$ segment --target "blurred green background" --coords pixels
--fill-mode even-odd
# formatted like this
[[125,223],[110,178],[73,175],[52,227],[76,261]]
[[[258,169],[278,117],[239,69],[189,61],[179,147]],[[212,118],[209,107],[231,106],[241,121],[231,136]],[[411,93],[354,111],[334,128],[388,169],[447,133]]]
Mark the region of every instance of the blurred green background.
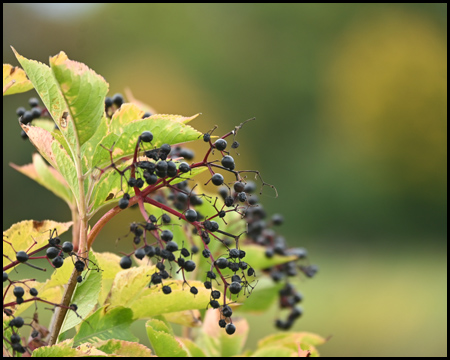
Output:
[[[298,281],[305,298],[303,318],[296,323],[295,330],[305,330],[332,337],[320,350],[324,356],[447,356],[447,4],[335,5],[290,4],[124,4],[110,5],[48,4],[3,4],[3,62],[18,65],[9,46],[13,45],[25,57],[48,63],[48,58],[63,49],[70,58],[85,63],[109,81],[111,94],[130,88],[136,98],[155,107],[158,112],[188,115],[203,113],[192,125],[204,133],[217,124],[223,134],[253,115],[258,120],[250,123],[239,133],[240,151],[237,167],[260,169],[266,181],[276,185],[280,197],[264,196],[261,201],[269,211],[283,213],[287,221],[281,230],[292,245],[307,247],[312,262],[321,266],[317,278]],[[68,221],[70,213],[62,201],[9,167],[10,162],[22,165],[31,162],[32,145],[22,140],[14,109],[27,103],[30,93],[5,98],[3,104],[3,229],[23,219]],[[137,215],[131,211],[117,217],[115,224],[109,224],[96,243],[96,250],[108,250]],[[254,348],[258,338],[275,331],[272,324],[277,312],[275,306],[268,314],[249,317],[251,330],[248,347]],[[198,155],[205,148],[200,144],[194,147]]]

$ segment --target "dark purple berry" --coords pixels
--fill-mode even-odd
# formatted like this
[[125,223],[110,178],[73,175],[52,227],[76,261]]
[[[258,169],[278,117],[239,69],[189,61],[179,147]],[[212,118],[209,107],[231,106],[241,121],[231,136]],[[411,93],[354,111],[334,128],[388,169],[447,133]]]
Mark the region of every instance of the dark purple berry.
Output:
[[235,325],[230,323],[226,325],[225,329],[228,335],[231,335],[235,333],[236,329]]
[[211,180],[214,185],[219,186],[223,184],[224,180],[223,176],[221,174],[217,173],[212,176]]
[[227,145],[227,144],[226,140],[222,139],[218,139],[214,144],[214,146],[217,150],[221,151],[225,150],[225,149]]
[[129,256],[125,256],[123,257],[122,257],[119,264],[122,269],[129,269],[131,267],[132,263],[131,258]]

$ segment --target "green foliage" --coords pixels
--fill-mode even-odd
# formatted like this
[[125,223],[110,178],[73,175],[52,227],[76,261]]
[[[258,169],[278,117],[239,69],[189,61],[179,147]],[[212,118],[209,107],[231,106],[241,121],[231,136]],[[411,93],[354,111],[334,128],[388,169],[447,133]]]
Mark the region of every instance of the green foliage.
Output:
[[[58,255],[46,259],[60,260],[48,281],[40,282],[31,279],[22,282],[38,290],[39,298],[19,304],[15,317],[36,301],[42,301],[68,311],[58,320],[57,310],[51,331],[56,332],[52,346],[43,346],[33,351],[32,356],[50,357],[85,356],[165,356],[174,357],[249,356],[251,352],[243,352],[249,329],[245,318],[226,318],[236,326],[236,332],[230,335],[217,325],[225,317],[220,310],[206,310],[213,294],[203,284],[205,272],[214,270],[218,272],[217,283],[213,283],[213,289],[224,285],[236,271],[215,269],[214,260],[230,249],[215,238],[214,231],[239,243],[239,248],[245,251],[245,261],[259,273],[295,260],[295,256],[265,256],[266,247],[244,240],[245,222],[237,207],[228,213],[227,222],[220,220],[216,202],[211,195],[196,186],[195,192],[202,195],[202,203],[195,208],[205,218],[220,221],[219,229],[210,232],[213,242],[200,240],[201,231],[208,235],[206,222],[196,221],[189,225],[182,219],[183,213],[165,206],[173,188],[182,181],[193,178],[216,165],[216,161],[198,163],[187,173],[168,177],[160,182],[160,197],[158,201],[141,195],[145,190],[128,186],[126,172],[140,171],[136,159],[147,150],[156,150],[166,144],[175,146],[202,138],[202,133],[186,124],[198,116],[185,117],[178,115],[156,114],[144,117],[145,107],[137,102],[118,104],[112,114],[105,111],[105,99],[109,86],[104,79],[85,65],[69,59],[63,51],[50,59],[50,66],[24,57],[14,51],[24,70],[4,65],[4,86],[9,83],[6,95],[26,91],[30,84],[35,88],[57,127],[48,120],[38,119],[31,124],[20,124],[40,154],[34,154],[32,164],[13,167],[46,188],[65,201],[72,211],[73,221],[65,223],[50,221],[22,221],[4,232],[4,237],[18,250],[27,250],[33,237],[37,249],[56,251]],[[196,264],[195,269],[182,266],[182,260],[175,260],[181,268],[154,284],[150,283],[152,276],[163,271],[154,264],[162,259],[140,257],[133,251],[138,267],[123,266],[118,255],[110,253],[95,253],[90,248],[99,231],[105,224],[105,215],[91,229],[88,222],[96,212],[106,205],[115,204],[125,193],[141,202],[140,210],[144,215],[145,223],[135,224],[141,229],[148,225],[149,214],[161,217],[170,213],[170,228],[179,249],[195,246],[211,251],[211,258],[204,259],[201,252],[182,256]],[[286,355],[291,356],[299,353],[293,344],[316,355],[315,346],[324,342],[323,338],[310,334],[281,334],[261,340],[253,356]],[[282,285],[262,278],[248,304],[242,307],[242,311],[265,311],[275,300]],[[58,243],[49,242],[48,230],[55,230],[59,236],[71,227],[75,228],[73,242],[78,249],[66,250]],[[146,246],[155,242],[166,252],[158,233],[165,225],[159,219],[156,226],[135,238],[136,248],[140,249],[141,235]],[[138,319],[150,319],[144,324],[153,351],[138,343],[129,326]],[[237,312],[240,305],[247,302],[249,284],[256,278],[249,275],[245,282],[246,290],[235,296],[221,294],[221,298]],[[180,338],[174,335],[171,323],[197,329],[195,338]],[[4,257],[14,262],[3,270],[9,272],[18,262],[13,247],[4,245]],[[154,138],[151,144],[138,142],[143,131],[150,131]],[[16,298],[7,290],[3,303],[16,305]],[[120,205],[107,214],[116,214],[125,208]],[[174,263],[172,259],[164,264],[170,272]],[[163,293],[163,286],[170,286],[170,294]],[[76,333],[73,339],[67,339],[74,328]],[[4,322],[7,337],[10,330]],[[227,136],[236,134],[237,128]],[[193,189],[185,197],[192,196]]]

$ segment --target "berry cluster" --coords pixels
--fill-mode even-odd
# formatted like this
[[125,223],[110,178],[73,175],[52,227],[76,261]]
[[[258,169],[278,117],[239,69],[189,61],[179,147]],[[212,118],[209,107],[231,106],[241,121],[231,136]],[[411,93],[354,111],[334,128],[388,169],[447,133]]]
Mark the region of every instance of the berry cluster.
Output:
[[[34,120],[41,118],[49,118],[49,113],[47,109],[39,104],[39,100],[35,97],[31,97],[28,102],[30,109],[29,111],[24,107],[20,107],[16,109],[16,113],[19,118],[19,123],[26,125],[30,124]],[[21,132],[21,136],[25,141],[28,137],[26,133],[22,128]]]
[[[73,246],[71,242],[65,242],[61,244],[61,240],[55,228],[50,234],[47,244],[37,249],[32,250],[37,243],[36,241],[26,250],[15,251],[13,244],[4,239],[3,242],[9,245],[13,249],[16,254],[16,260],[12,259],[5,255],[3,256],[11,262],[3,268],[3,281],[8,283],[4,289],[4,300],[8,293],[12,290],[15,300],[10,302],[4,302],[3,307],[4,313],[8,316],[13,318],[9,323],[8,327],[4,329],[4,339],[11,347],[14,352],[20,353],[31,352],[27,345],[23,345],[23,341],[18,332],[24,325],[32,327],[31,338],[36,339],[44,328],[38,324],[37,315],[37,303],[39,302],[73,311],[78,316],[76,303],[66,306],[48,301],[39,297],[38,289],[31,287],[26,283],[35,281],[35,279],[17,280],[12,280],[7,270],[15,267],[20,264],[24,264],[38,270],[45,271],[47,269],[38,267],[29,261],[40,259],[46,259],[53,268],[57,269],[63,266],[65,256],[71,256],[75,268],[79,273],[78,282],[84,281],[81,273],[87,266],[90,271],[88,259],[81,256],[73,252]],[[18,316],[14,318],[13,311],[15,307],[27,302],[35,302],[36,306],[36,311],[32,321],[29,323],[25,323],[23,318]],[[5,336],[5,331],[10,328],[12,335],[9,337]],[[45,255],[35,256],[34,255],[45,250]],[[41,340],[41,346],[47,344]],[[99,270],[97,266],[95,270]]]
[[[275,253],[281,256],[296,255],[297,260],[305,258],[307,252],[302,249],[288,249],[283,237],[275,234],[271,227],[281,225],[283,218],[279,215],[274,215],[269,223],[265,222],[266,212],[258,203],[258,196],[254,194],[257,185],[241,175],[245,172],[253,173],[262,181],[262,187],[269,186],[275,190],[273,186],[264,182],[258,171],[236,171],[235,161],[228,151],[227,137],[231,136],[235,137],[242,124],[212,143],[211,137],[214,129],[202,136],[209,147],[202,161],[187,163],[195,157],[193,151],[178,146],[173,148],[169,144],[153,147],[154,135],[149,131],[145,131],[138,137],[132,161],[120,166],[113,161],[112,154],[114,146],[110,149],[103,147],[110,153],[111,163],[106,168],[98,169],[101,175],[111,169],[117,172],[121,177],[123,195],[119,198],[118,207],[123,210],[137,203],[144,219],[142,223],[135,222],[130,225],[130,231],[133,235],[134,251],[123,256],[120,261],[120,266],[125,270],[132,266],[131,254],[140,260],[147,258],[155,263],[157,271],[151,275],[149,286],[159,285],[164,294],[170,294],[172,290],[169,283],[164,281],[173,277],[172,271],[180,272],[191,293],[197,295],[198,289],[189,285],[186,275],[194,271],[197,265],[191,256],[201,251],[196,244],[198,237],[203,247],[202,255],[210,265],[210,270],[206,274],[204,286],[211,291],[209,306],[220,311],[219,326],[225,329],[228,334],[233,334],[236,329],[231,319],[233,312],[230,306],[233,296],[250,293],[255,286],[251,285],[255,272],[251,265],[244,261],[246,254],[240,247],[240,239],[243,234],[231,234],[221,229],[220,223],[227,224],[226,220],[230,213],[237,213],[248,222],[248,233],[241,241],[249,243],[256,243],[267,247],[266,256],[271,258]],[[205,185],[211,183],[219,188],[220,197],[215,198],[196,191],[197,185],[189,186],[191,170],[205,166],[212,175]],[[283,308],[291,308],[287,322],[276,321],[276,326],[281,329],[288,329],[301,314],[301,309],[294,306],[301,300],[301,296],[293,290],[289,292],[285,290],[279,297]],[[185,247],[180,248],[171,230],[165,228],[170,225],[172,215],[185,221],[190,241],[190,251]],[[263,271],[270,274],[274,281],[281,281],[297,274],[297,267],[308,275],[305,267],[297,266],[295,260]],[[219,241],[226,255],[215,258],[209,247],[211,240]],[[205,200],[211,203],[215,211],[214,215],[207,217],[198,210]],[[150,204],[164,211],[163,215],[158,218],[148,213],[143,203]],[[226,182],[223,173],[232,173],[236,179],[231,182]],[[208,158],[215,153],[221,154],[220,164]],[[236,149],[240,144],[233,138],[232,149]],[[223,292],[217,290],[217,286],[223,286]],[[286,280],[286,288],[293,288]],[[111,106],[120,104],[113,101]]]

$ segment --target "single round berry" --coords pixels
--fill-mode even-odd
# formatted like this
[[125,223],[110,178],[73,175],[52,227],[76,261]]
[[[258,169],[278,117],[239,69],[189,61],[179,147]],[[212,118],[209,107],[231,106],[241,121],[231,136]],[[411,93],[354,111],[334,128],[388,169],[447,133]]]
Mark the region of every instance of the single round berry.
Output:
[[169,274],[166,270],[164,270],[160,272],[160,275],[162,279],[166,279],[169,278],[170,275]]
[[205,280],[204,285],[206,289],[211,289],[212,286],[210,281],[206,281]]
[[238,271],[240,267],[238,262],[229,262],[228,265],[228,267],[231,271],[236,272]]
[[223,306],[222,310],[222,314],[226,317],[231,317],[233,312],[232,313],[232,309],[227,305]]
[[167,242],[166,246],[166,250],[171,251],[169,252],[174,252],[178,250],[178,245],[177,243],[173,241],[168,241],[170,242]]
[[245,192],[242,192],[238,194],[238,200],[241,202],[245,202],[247,200],[247,196]]
[[229,287],[230,293],[234,294],[238,294],[241,291],[242,287],[239,282],[232,282]]
[[30,336],[33,338],[35,338],[39,336],[39,332],[37,330],[33,330]]
[[141,178],[137,178],[139,179],[136,179],[136,187],[141,188],[142,188],[143,184],[144,186],[144,182]]
[[240,253],[240,250],[235,248],[231,248],[229,252],[229,256],[232,258],[238,258]]
[[136,250],[134,255],[140,260],[141,260],[145,257],[146,253],[146,252],[144,248],[140,248]]
[[19,251],[16,253],[16,257],[17,261],[21,262],[22,263],[26,262],[29,258],[28,254],[24,251]]
[[211,135],[209,133],[205,133],[203,136],[203,141],[208,142],[210,141]]
[[151,279],[151,283],[156,284],[154,285],[161,283],[162,279],[161,275],[157,273],[153,273],[155,274],[152,274]]
[[33,107],[31,108],[39,106],[39,100],[37,98],[33,97],[31,98],[30,98],[28,102],[30,107]]
[[83,261],[79,260],[77,260],[74,265],[76,270],[79,272],[82,272],[83,271],[85,267],[85,263]]
[[256,189],[256,184],[252,181],[248,181],[246,185],[245,186],[244,191],[247,193],[253,193]]
[[218,323],[221,328],[225,328],[226,324],[226,321],[224,319],[220,319]]
[[136,186],[137,182],[136,178],[132,178],[132,176],[128,181],[128,185],[132,187]]
[[31,111],[25,111],[25,113],[21,116],[20,121],[23,124],[29,124],[33,119],[33,115]]
[[19,334],[15,333],[12,334],[10,339],[11,343],[15,344],[20,342],[21,340],[21,338]]
[[77,282],[80,283],[83,281],[83,278],[80,274],[77,278]]
[[160,152],[165,154],[169,154],[171,150],[171,146],[168,144],[162,144],[160,148]]
[[15,327],[20,328],[24,325],[24,319],[21,317],[17,317],[12,320],[11,319],[10,325]]
[[105,106],[105,108],[108,108],[112,106],[113,105],[113,101],[111,97],[105,97],[105,102],[104,100]]
[[249,276],[253,276],[255,273],[254,269],[253,268],[249,268],[247,272],[248,277]]
[[160,236],[163,241],[167,242],[172,240],[173,238],[173,233],[169,230],[163,230]]
[[235,166],[235,163],[233,157],[227,155],[223,157],[221,161],[222,166],[228,169],[233,170],[234,170]]
[[46,256],[50,259],[54,259],[59,254],[60,250],[54,247],[49,247],[46,251]]
[[116,94],[112,97],[112,99],[113,103],[118,107],[119,107],[124,103],[124,99],[122,95],[123,94],[118,93]]
[[148,245],[147,244],[144,248],[146,256],[151,257],[153,257],[155,254],[155,248],[152,246]]
[[186,173],[190,171],[190,166],[186,162],[182,162],[181,164],[180,162],[178,169],[179,169],[181,173]]
[[71,310],[76,311],[78,310],[78,306],[75,304],[71,304],[69,307]]
[[237,181],[239,182],[235,182],[233,188],[234,186],[234,190],[238,193],[243,192],[245,187],[245,184],[243,182]]
[[55,257],[52,261],[52,263],[55,268],[59,268],[63,266],[64,262],[64,259],[60,256]]
[[195,295],[198,294],[198,289],[195,287],[191,287],[190,290],[191,293]]
[[22,129],[21,132],[21,137],[23,140],[27,140],[28,138],[28,136],[26,132]]
[[149,131],[145,131],[140,135],[141,141],[146,142],[151,142],[153,139],[153,134]]
[[119,264],[122,269],[129,269],[131,267],[132,263],[131,258],[129,256],[125,256],[123,257],[122,257]]
[[13,293],[15,297],[23,297],[24,293],[24,289],[22,287],[18,286],[14,288]]
[[191,261],[193,260],[189,260],[185,262],[184,268],[187,272],[191,272],[195,269],[196,265],[195,262]]
[[177,176],[177,168],[175,163],[171,161],[169,161],[167,162],[168,166],[167,172],[168,176],[173,177]]
[[218,258],[215,262],[215,263],[219,269],[223,269],[227,268],[228,264],[228,260],[225,258],[222,257]]
[[23,115],[25,113],[26,109],[24,107],[20,107],[16,109],[16,113],[18,117],[19,115],[19,117]]
[[37,289],[33,288],[32,287],[29,291],[30,295],[33,295],[31,296],[35,297],[39,294],[38,293]]
[[214,299],[219,299],[221,295],[220,291],[217,290],[213,290],[211,293],[211,297]]
[[26,352],[25,346],[24,348],[21,344],[17,343],[16,344],[12,344],[12,349],[17,352],[22,354]]
[[227,144],[226,140],[222,139],[218,139],[214,144],[215,148],[220,151],[226,150],[225,149],[227,145]]
[[223,184],[224,180],[223,176],[221,174],[217,173],[212,176],[211,180],[214,185],[219,186]]
[[7,272],[3,272],[3,282],[7,281],[9,277]]
[[169,215],[167,214],[163,214],[161,218],[164,223],[166,223],[166,224],[171,222],[171,219]]
[[129,204],[129,200],[124,197],[120,199],[118,205],[120,209],[125,209],[127,208]]
[[68,253],[72,252],[73,250],[73,244],[70,242],[65,242],[62,244],[62,248],[63,252]]
[[216,274],[212,271],[208,271],[207,274],[207,278],[214,279],[216,279]]
[[231,335],[235,333],[236,329],[235,325],[230,323],[226,325],[225,329],[228,335]]
[[185,213],[186,220],[190,222],[193,222],[197,220],[197,215],[198,215],[196,211],[191,209],[188,209]]
[[188,249],[184,248],[182,248],[181,251],[181,255],[185,257],[189,257],[190,255],[190,253]]
[[41,109],[38,107],[36,107],[32,109],[31,112],[33,119],[38,119],[41,115]]
[[202,252],[202,256],[205,258],[209,258],[211,254],[210,250],[208,249],[204,249]]
[[234,205],[234,201],[233,197],[229,196],[227,196],[224,200],[225,205],[228,207],[232,207]]
[[218,309],[220,306],[219,302],[216,300],[211,300],[210,303],[211,307],[215,309]]
[[172,288],[171,290],[170,286],[166,286],[168,285],[165,286],[164,285],[162,289],[164,294],[166,294],[166,295],[171,293],[172,292]]
[[249,265],[245,262],[241,262],[240,261],[239,266],[242,270],[246,270],[248,266]]

